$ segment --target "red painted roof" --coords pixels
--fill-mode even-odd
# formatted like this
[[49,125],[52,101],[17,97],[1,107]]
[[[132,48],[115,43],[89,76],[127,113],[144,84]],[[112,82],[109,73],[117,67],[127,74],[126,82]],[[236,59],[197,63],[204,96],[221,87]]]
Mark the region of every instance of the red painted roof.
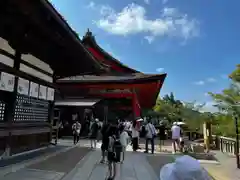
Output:
[[138,73],[132,76],[81,76],[61,79],[56,82],[60,85],[68,85],[70,89],[70,87],[74,88],[78,88],[85,89],[83,88],[92,89],[107,89],[105,88],[114,89],[122,89],[127,88],[136,90],[138,100],[141,108],[152,108],[155,104],[155,102],[161,88],[166,76],[166,74],[158,75],[150,75],[140,74]]
[[140,73],[140,72],[127,66],[123,64],[118,60],[111,55],[100,47],[96,41],[95,38],[89,30],[88,30],[85,36],[83,37],[82,41],[83,43],[96,59],[100,61],[98,62],[104,63],[110,67],[111,72],[120,73],[125,73],[129,74],[134,73]]

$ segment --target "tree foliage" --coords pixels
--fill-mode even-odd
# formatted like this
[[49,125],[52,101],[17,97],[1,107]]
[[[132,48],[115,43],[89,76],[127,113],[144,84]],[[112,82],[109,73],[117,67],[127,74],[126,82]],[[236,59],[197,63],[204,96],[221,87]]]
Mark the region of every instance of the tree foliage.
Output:
[[162,97],[157,99],[156,105],[153,110],[158,116],[167,119],[169,123],[176,121],[185,121],[189,125],[191,129],[201,129],[204,121],[210,121],[213,126],[213,133],[217,135],[229,136],[231,137],[235,136],[234,123],[233,116],[232,118],[233,113],[239,116],[240,114],[240,65],[237,65],[237,68],[229,75],[230,81],[230,85],[220,93],[214,93],[210,92],[209,94],[216,103],[216,108],[217,106],[220,112],[215,113],[205,112],[201,112],[205,104],[198,104],[195,102],[183,102],[176,99],[173,93],[168,94]]

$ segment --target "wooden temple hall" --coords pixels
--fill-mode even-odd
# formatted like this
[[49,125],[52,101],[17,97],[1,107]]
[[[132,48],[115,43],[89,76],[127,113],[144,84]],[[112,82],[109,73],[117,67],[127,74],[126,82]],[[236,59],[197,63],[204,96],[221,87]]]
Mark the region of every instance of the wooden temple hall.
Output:
[[[108,67],[108,72],[97,75],[82,75],[63,78],[57,80],[56,82],[60,90],[61,94],[57,95],[55,105],[62,109],[61,118],[63,122],[63,128],[66,131],[62,134],[71,134],[71,129],[72,119],[71,114],[78,113],[78,119],[81,123],[83,127],[88,127],[89,121],[92,118],[97,118],[101,121],[116,121],[117,119],[134,120],[141,117],[141,110],[151,108],[155,105],[156,99],[162,86],[166,76],[166,74],[145,74],[126,66],[117,60],[101,48],[97,43],[92,33],[88,30],[84,37],[82,38],[82,42],[87,50],[92,54],[97,61],[107,67]],[[83,130],[81,135],[86,135],[87,130]]]
[[47,0],[0,0],[0,7],[0,82],[0,157],[4,158],[21,152],[39,148],[50,144],[52,138],[54,114],[54,107],[55,93],[60,93],[56,83],[57,79],[62,78],[79,75],[93,74],[97,75],[107,71],[108,68],[90,53],[75,33]]
[[53,139],[53,133],[61,127],[64,129],[71,129],[73,115],[78,114],[78,120],[80,120],[83,126],[93,117],[98,118],[102,121],[113,120],[117,118],[126,118],[133,120],[141,116],[141,109],[153,107],[159,92],[163,84],[166,74],[159,74],[155,75],[145,74],[125,66],[101,48],[90,31],[80,40],[78,36],[69,26],[62,17],[47,0],[0,0],[0,20],[1,24],[0,29],[0,154],[1,158],[7,158],[15,154],[49,145]]

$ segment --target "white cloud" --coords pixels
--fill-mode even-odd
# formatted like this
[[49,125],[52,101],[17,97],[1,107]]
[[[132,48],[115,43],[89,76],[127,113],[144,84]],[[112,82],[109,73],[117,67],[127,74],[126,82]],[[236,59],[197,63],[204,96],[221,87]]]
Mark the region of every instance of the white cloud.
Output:
[[87,6],[89,8],[93,8],[91,9],[95,8],[96,4],[92,1],[91,0]]
[[145,36],[144,39],[146,39],[150,45],[154,40],[154,36]]
[[145,0],[143,1],[147,4],[150,4],[150,0]]
[[164,68],[157,68],[156,71],[159,72],[159,73],[164,71]]
[[189,16],[180,12],[174,8],[163,8],[160,12],[160,16],[155,19],[151,19],[147,18],[145,8],[139,5],[132,3],[125,7],[119,12],[117,12],[109,6],[101,6],[100,11],[101,16],[102,16],[100,20],[96,22],[98,27],[112,34],[118,35],[122,35],[126,36],[131,34],[144,33],[148,36],[150,36],[153,38],[162,36],[177,37],[186,40],[190,38],[195,37],[199,35],[199,24],[197,20],[189,18]]
[[205,82],[201,80],[199,81],[194,82],[195,85],[204,85],[205,83]]
[[206,102],[204,106],[199,110],[202,112],[211,112],[212,113],[219,112],[219,109],[216,107],[215,106],[216,103],[212,101],[208,101],[210,102]]
[[207,81],[208,82],[212,83],[217,81],[216,80],[215,78],[208,78]]
[[168,1],[169,0],[162,0],[162,4],[166,4]]

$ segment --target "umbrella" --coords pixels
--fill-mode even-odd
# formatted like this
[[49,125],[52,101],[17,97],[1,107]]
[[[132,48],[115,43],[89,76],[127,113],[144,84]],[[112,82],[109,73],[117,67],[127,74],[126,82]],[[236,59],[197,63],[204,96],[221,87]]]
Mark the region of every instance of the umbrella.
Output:
[[177,125],[185,125],[187,123],[181,122],[176,122]]

